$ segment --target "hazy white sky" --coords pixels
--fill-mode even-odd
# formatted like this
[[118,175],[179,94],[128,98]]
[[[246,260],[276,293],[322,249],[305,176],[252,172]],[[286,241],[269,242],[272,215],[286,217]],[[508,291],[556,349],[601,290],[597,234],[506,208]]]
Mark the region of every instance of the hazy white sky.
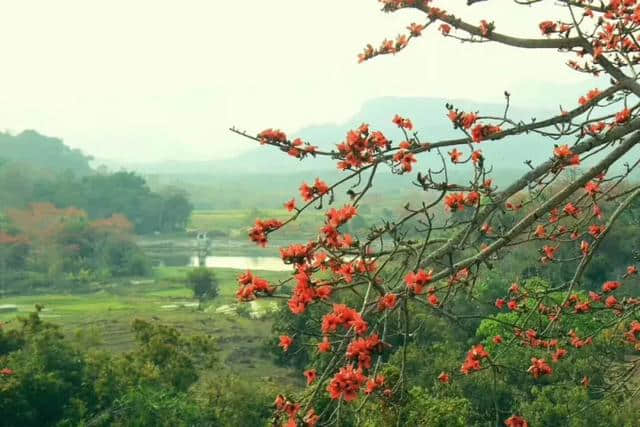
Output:
[[[565,58],[554,52],[525,52],[489,44],[471,45],[443,39],[433,28],[401,54],[357,65],[356,56],[369,41],[376,46],[383,38],[398,35],[411,21],[424,22],[421,14],[412,11],[384,14],[376,0],[229,0],[110,0],[2,1],[0,92],[0,127],[15,132],[28,128],[65,139],[66,143],[102,158],[136,161],[171,159],[209,159],[237,153],[251,146],[226,131],[232,124],[255,132],[272,125],[291,132],[306,125],[344,120],[356,112],[365,100],[380,96],[425,96],[487,100],[501,100],[503,90],[533,85],[543,88],[545,82],[570,82],[580,77],[563,66]],[[538,7],[525,8],[504,0],[493,0],[466,7],[466,0],[440,0],[440,4],[472,23],[484,18],[496,21],[497,31],[521,35],[538,35],[537,23],[558,13],[551,0]]]

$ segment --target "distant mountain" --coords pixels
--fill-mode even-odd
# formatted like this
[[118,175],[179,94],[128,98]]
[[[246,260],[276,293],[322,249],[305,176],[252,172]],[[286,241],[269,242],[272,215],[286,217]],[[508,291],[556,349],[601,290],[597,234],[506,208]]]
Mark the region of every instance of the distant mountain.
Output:
[[89,175],[92,171],[89,163],[92,157],[87,156],[77,149],[72,149],[65,145],[61,139],[44,136],[33,130],[26,130],[18,134],[0,133],[0,160],[20,163],[34,168],[56,172],[60,172],[69,170],[79,176]]
[[[359,112],[344,123],[315,125],[303,128],[290,137],[299,137],[326,150],[334,149],[335,145],[343,140],[348,130],[355,128],[364,122],[369,123],[372,129],[382,131],[389,139],[397,141],[402,138],[402,133],[390,122],[396,113],[411,118],[422,140],[434,142],[442,139],[455,138],[462,136],[459,130],[454,130],[446,115],[446,100],[437,98],[407,97],[382,97],[370,101],[364,104]],[[269,146],[257,146],[256,148],[229,159],[195,162],[169,162],[131,165],[137,170],[146,174],[202,174],[217,175],[240,174],[287,174],[308,171],[336,170],[336,161],[328,158],[307,159],[302,161],[283,154]],[[547,159],[552,150],[549,141],[531,134],[509,139],[509,144],[497,141],[485,143],[479,146],[491,164],[513,170],[519,170],[525,167],[524,160],[530,160],[536,163]],[[483,115],[503,116],[504,105],[461,100],[450,102],[458,108],[467,111],[478,111]],[[512,107],[509,114],[511,118],[529,122],[532,117],[543,118],[553,113],[549,111]],[[436,154],[420,156],[420,164],[438,168]]]

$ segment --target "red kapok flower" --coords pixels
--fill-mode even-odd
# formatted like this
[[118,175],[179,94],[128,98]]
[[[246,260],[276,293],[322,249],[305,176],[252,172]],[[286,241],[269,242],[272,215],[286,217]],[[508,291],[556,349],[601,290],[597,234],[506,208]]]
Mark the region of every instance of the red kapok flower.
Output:
[[369,395],[373,393],[384,385],[385,381],[385,377],[382,375],[378,375],[374,379],[370,379],[367,381],[366,388],[364,392],[365,394]]
[[473,151],[471,155],[471,159],[474,165],[477,165],[480,161],[484,160],[481,150],[475,150],[477,151]]
[[434,294],[430,294],[428,298],[428,301],[432,306],[437,307],[439,303],[439,301],[438,297]]
[[563,209],[563,212],[569,216],[575,217],[576,219],[580,211],[573,203],[569,202]]
[[284,206],[287,210],[287,211],[291,212],[295,210],[296,208],[296,203],[295,199],[292,198],[292,199],[285,203]]
[[511,417],[506,420],[504,422],[507,427],[529,427],[528,423],[525,419],[521,417],[516,415],[512,415]]
[[314,383],[317,377],[317,373],[315,369],[310,369],[305,371],[304,372],[304,377],[305,375],[307,381],[307,385],[310,385]]
[[292,337],[285,335],[283,335],[279,337],[280,341],[279,346],[281,346],[283,350],[283,351],[287,352],[292,344],[293,344],[293,338],[290,338]]
[[447,373],[443,372],[441,372],[438,377],[438,379],[441,383],[448,384],[450,383],[450,377]]
[[341,368],[339,372],[336,374],[327,387],[330,397],[334,400],[343,399],[347,402],[349,402],[356,399],[362,385],[367,381],[367,377],[363,375],[360,369],[354,369],[353,365],[348,365],[348,366]]
[[604,293],[608,293],[613,291],[619,288],[621,284],[620,282],[616,281],[608,281],[603,284],[603,288],[602,288]]
[[589,195],[593,197],[594,196],[598,193],[600,192],[600,188],[599,184],[593,181],[589,181],[585,186],[585,190]]
[[627,122],[630,119],[631,115],[631,110],[627,108],[625,108],[625,109],[616,114],[615,121],[616,124],[623,124]]
[[482,369],[481,360],[489,357],[489,353],[485,350],[483,344],[478,344],[471,349],[467,354],[466,359],[460,369],[462,374],[467,375],[473,371],[477,371]]
[[528,370],[532,374],[533,378],[537,379],[541,376],[547,375],[551,375],[553,372],[553,370],[544,359],[539,359],[535,357],[531,359],[531,365]]
[[415,294],[421,294],[423,291],[425,286],[431,282],[433,277],[433,270],[425,271],[424,269],[420,269],[417,273],[409,272],[405,278],[406,283],[408,288]]
[[320,416],[317,414],[313,408],[312,408],[307,411],[307,413],[303,419],[303,422],[306,423],[306,426],[311,427],[316,427],[316,426],[320,420]]
[[282,227],[282,222],[276,219],[264,220],[257,219],[253,228],[249,232],[249,236],[250,240],[263,247],[267,245],[267,236],[269,233]]
[[414,128],[410,119],[404,118],[396,114],[393,119],[392,122],[398,126],[400,128],[402,128],[407,130],[411,130]]
[[321,353],[325,353],[330,351],[332,347],[328,337],[324,336],[322,342],[318,343],[318,351]]
[[598,97],[601,93],[598,89],[592,89],[586,94],[588,95],[579,98],[579,104],[581,105],[585,105],[592,101],[594,99]]
[[381,297],[378,303],[378,307],[380,311],[392,309],[396,306],[397,302],[397,294],[392,293],[388,293]]
[[418,37],[422,34],[422,30],[424,30],[424,25],[413,23],[411,23],[409,27],[406,28],[409,30],[412,37]]
[[466,199],[464,193],[451,193],[446,196],[444,200],[445,205],[445,209],[451,212],[462,211],[464,210]]
[[568,353],[568,351],[564,349],[559,349],[553,354],[552,359],[553,362],[557,362],[564,358]]
[[539,27],[543,35],[548,35],[554,32],[556,32],[557,28],[557,24],[551,21],[544,21],[539,24]]
[[463,153],[455,148],[451,151],[447,153],[450,155],[451,161],[452,163],[456,163],[460,162],[460,159]]
[[559,159],[567,160],[573,157],[575,155],[574,154],[570,148],[566,145],[559,145],[561,146],[557,146],[554,150],[554,156],[558,158]]

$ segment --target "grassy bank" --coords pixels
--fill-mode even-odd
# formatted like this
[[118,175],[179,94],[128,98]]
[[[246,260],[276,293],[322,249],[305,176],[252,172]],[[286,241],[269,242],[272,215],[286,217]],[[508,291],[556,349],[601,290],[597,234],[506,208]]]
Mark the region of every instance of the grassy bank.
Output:
[[[9,328],[16,324],[16,317],[35,310],[35,304],[44,305],[41,318],[61,326],[67,337],[86,348],[105,349],[111,351],[124,351],[132,348],[134,342],[130,327],[131,321],[136,318],[173,325],[185,334],[206,334],[216,338],[220,349],[219,357],[225,364],[236,372],[259,378],[290,382],[290,372],[275,365],[263,347],[264,340],[270,336],[271,323],[269,319],[252,320],[244,317],[219,314],[215,310],[218,306],[235,303],[236,278],[240,271],[229,269],[214,269],[220,285],[220,296],[204,304],[205,310],[198,310],[196,303],[185,283],[187,268],[162,267],[154,270],[152,279],[124,280],[105,284],[95,292],[79,294],[49,294],[16,296],[0,299],[0,305],[16,305],[19,311],[0,313],[0,320]],[[274,281],[286,277],[286,273],[270,272],[258,272],[262,276]]]

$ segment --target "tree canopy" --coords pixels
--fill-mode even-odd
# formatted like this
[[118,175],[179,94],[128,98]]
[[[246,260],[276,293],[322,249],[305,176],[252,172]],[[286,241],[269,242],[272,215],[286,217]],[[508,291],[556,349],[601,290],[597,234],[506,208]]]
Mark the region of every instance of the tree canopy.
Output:
[[[393,135],[378,130],[376,123],[365,123],[348,131],[343,141],[332,147],[293,137],[274,127],[252,135],[232,128],[233,132],[306,162],[322,156],[333,160],[343,176],[331,183],[312,175],[300,185],[299,197],[282,203],[291,214],[287,220],[257,219],[248,237],[259,246],[267,246],[270,235],[294,222],[310,208],[326,209],[326,220],[314,239],[279,249],[284,262],[293,266],[292,282],[270,283],[248,272],[238,278],[240,301],[286,296],[289,310],[276,325],[283,357],[305,367],[308,389],[302,394],[276,397],[276,420],[291,425],[398,425],[409,422],[424,425],[505,425],[512,427],[534,425],[633,425],[637,406],[640,336],[640,304],[634,242],[615,241],[613,236],[637,235],[637,226],[626,220],[640,194],[640,185],[630,178],[638,166],[640,87],[635,69],[640,59],[638,1],[556,1],[554,17],[530,25],[539,35],[527,39],[506,34],[488,17],[477,22],[465,21],[463,6],[456,15],[437,6],[455,8],[451,3],[433,0],[380,0],[384,12],[412,9],[421,15],[422,21],[409,23],[404,34],[364,48],[359,63],[402,52],[427,31],[438,32],[446,41],[472,43],[480,49],[489,42],[519,49],[556,51],[576,73],[609,77],[609,87],[591,89],[571,105],[545,116],[523,120],[512,117],[512,95],[505,90],[503,114],[494,115],[448,103],[442,109],[440,120],[448,121],[456,137],[441,139],[417,130],[414,121],[438,119],[397,115],[387,119],[396,126]],[[384,168],[405,177],[407,184],[422,190],[424,196],[407,200],[402,213],[370,225],[365,232],[350,226]],[[485,147],[510,144],[518,135],[536,135],[530,151],[546,151],[545,159],[532,158],[518,178],[507,181],[493,179],[505,162],[494,162]],[[525,14],[543,1],[519,1]],[[466,169],[467,178],[453,172]],[[602,268],[603,256],[612,268]]]

